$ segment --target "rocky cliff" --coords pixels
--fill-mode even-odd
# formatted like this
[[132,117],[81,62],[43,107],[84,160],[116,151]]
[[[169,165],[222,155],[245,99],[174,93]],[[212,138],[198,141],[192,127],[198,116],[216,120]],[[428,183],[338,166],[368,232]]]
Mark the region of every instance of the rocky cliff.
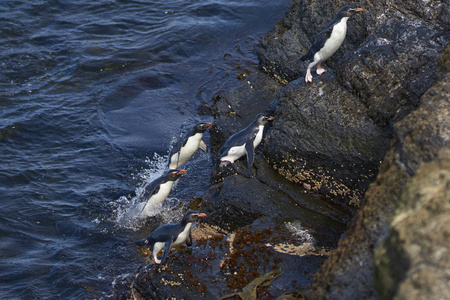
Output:
[[[279,172],[295,181],[308,182],[313,189],[358,203],[362,198],[369,183],[375,178],[379,163],[388,149],[394,124],[418,107],[420,97],[436,79],[439,55],[443,52],[449,38],[448,4],[444,1],[379,1],[375,3],[363,0],[360,4],[365,10],[364,14],[355,16],[348,21],[348,35],[343,45],[327,63],[331,70],[326,75],[316,79],[313,85],[301,82],[306,69],[306,62],[291,63],[295,58],[305,52],[311,43],[309,38],[320,32],[338,9],[344,5],[346,1],[297,1],[284,19],[279,22],[261,41],[257,48],[261,68],[280,81],[288,84],[275,101],[274,112],[280,121],[275,123],[267,138],[266,156]],[[301,77],[296,81],[289,81]]]
[[317,274],[314,286],[314,298],[335,298],[388,299],[424,298],[445,299],[449,291],[447,283],[449,279],[448,275],[450,243],[448,232],[450,217],[450,177],[450,82],[449,63],[450,47],[448,47],[441,61],[442,72],[435,84],[420,98],[419,108],[394,125],[394,138],[380,168],[377,178],[370,186],[365,195],[364,204],[357,212],[338,248],[334,251]]
[[[217,150],[230,135],[250,123],[257,113],[267,111],[274,115],[275,119],[256,155],[254,166],[248,171],[244,159],[225,169],[213,168],[210,191],[203,198],[201,209],[207,213],[209,226],[196,228],[199,234],[213,227],[192,251],[179,250],[162,270],[151,266],[141,270],[134,284],[135,295],[151,298],[204,296],[214,298],[233,291],[253,290],[255,296],[276,298],[286,292],[283,299],[292,299],[302,294],[315,299],[334,299],[423,298],[444,298],[448,294],[449,240],[450,141],[449,4],[445,1],[359,1],[365,12],[349,21],[347,37],[342,47],[324,66],[329,71],[306,85],[303,78],[307,63],[292,62],[307,50],[314,38],[345,3],[341,1],[296,1],[285,15],[259,43],[256,48],[260,62],[259,69],[243,79],[241,84],[219,99],[213,109],[216,119],[211,139],[213,162],[217,159]],[[278,268],[282,272],[269,280],[262,274]],[[266,280],[273,285],[255,284]],[[300,235],[307,229],[310,236]],[[330,254],[323,249],[334,249]]]

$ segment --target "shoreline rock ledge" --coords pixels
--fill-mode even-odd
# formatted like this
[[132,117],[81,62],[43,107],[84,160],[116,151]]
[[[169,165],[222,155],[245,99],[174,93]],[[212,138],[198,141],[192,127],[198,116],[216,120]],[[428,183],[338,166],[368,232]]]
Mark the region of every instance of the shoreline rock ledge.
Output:
[[[215,128],[211,133],[211,155],[215,164],[219,148],[231,134],[247,126],[259,112],[270,112],[276,117],[256,155],[253,167],[247,171],[245,160],[238,161],[225,171],[213,169],[210,188],[202,200],[201,210],[208,214],[207,223],[195,229],[200,232],[216,228],[195,242],[192,249],[178,249],[162,270],[151,266],[141,268],[133,285],[134,298],[216,298],[249,287],[261,299],[327,299],[445,299],[449,295],[450,243],[450,11],[448,1],[359,1],[365,12],[349,21],[347,37],[342,46],[324,65],[328,71],[308,84],[303,83],[306,63],[293,61],[307,50],[316,34],[322,30],[340,8],[348,3],[344,1],[298,1],[256,46],[260,66],[226,95],[219,97],[214,106]],[[282,270],[269,287],[252,286],[252,281],[275,269]],[[292,247],[302,247],[308,243],[307,249],[288,254],[277,250]],[[313,239],[295,235],[307,228]]]

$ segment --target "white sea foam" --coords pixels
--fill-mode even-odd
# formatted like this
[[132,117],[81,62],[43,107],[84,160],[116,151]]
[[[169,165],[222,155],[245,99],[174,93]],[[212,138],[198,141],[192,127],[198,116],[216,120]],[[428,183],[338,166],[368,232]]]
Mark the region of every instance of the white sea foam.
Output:
[[148,166],[136,174],[137,179],[142,182],[135,188],[135,196],[130,198],[131,197],[122,196],[114,202],[117,204],[114,214],[114,221],[117,227],[138,230],[143,224],[146,217],[159,215],[164,207],[164,206],[154,208],[150,214],[142,214],[142,210],[146,203],[146,199],[144,199],[145,191],[145,186],[164,174],[166,170],[167,160],[167,155],[162,156],[156,153],[155,153],[152,159],[148,158],[144,161],[148,164]]
[[313,237],[307,229],[302,226],[300,222],[296,221],[294,222],[292,222],[286,223],[286,226],[289,231],[296,236],[308,243],[314,244],[315,241]]

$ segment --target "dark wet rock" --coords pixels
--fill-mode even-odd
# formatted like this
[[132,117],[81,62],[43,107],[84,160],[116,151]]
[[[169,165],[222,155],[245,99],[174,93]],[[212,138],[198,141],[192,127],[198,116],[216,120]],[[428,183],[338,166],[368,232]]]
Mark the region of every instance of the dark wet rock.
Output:
[[379,164],[388,148],[390,135],[374,123],[368,115],[367,107],[358,101],[356,96],[352,94],[338,84],[333,72],[329,71],[313,84],[306,84],[301,80],[291,82],[276,98],[273,105],[275,109],[274,115],[276,120],[267,135],[264,154],[276,170],[293,182],[302,183],[307,183],[310,189],[332,196],[335,200],[340,198],[349,203],[358,204],[369,184],[376,176]]
[[[380,126],[391,125],[417,107],[419,97],[427,90],[436,78],[437,58],[443,51],[449,38],[449,4],[445,1],[420,2],[416,1],[377,1],[362,1],[358,5],[364,8],[365,12],[352,17],[348,22],[347,36],[342,46],[325,64],[336,71],[338,83],[359,96],[358,100],[368,107],[369,115]],[[317,34],[322,31],[338,10],[348,3],[344,1],[333,1],[333,5],[326,5],[321,1],[297,1],[283,20],[279,21],[266,36],[262,38],[257,47],[260,68],[282,82],[286,83],[304,75],[306,71],[307,62],[291,62],[306,52]]]
[[[314,286],[314,299],[377,299],[381,296],[387,299],[396,298],[403,299],[413,295],[424,295],[432,290],[439,299],[440,292],[449,294],[447,289],[436,291],[435,283],[440,286],[441,282],[448,282],[448,261],[435,257],[437,251],[448,250],[448,237],[433,225],[448,226],[448,197],[450,190],[448,182],[448,153],[450,147],[450,74],[446,65],[440,68],[442,72],[438,80],[421,98],[419,108],[394,126],[395,139],[382,164],[378,175],[367,191],[364,205],[359,209],[345,236],[317,274]],[[419,265],[424,268],[424,272],[415,273]],[[448,57],[450,50],[448,46],[443,57]],[[442,57],[440,61],[448,64],[449,60]],[[411,221],[412,215],[421,217]],[[377,273],[377,287],[373,280]],[[377,269],[375,274],[374,261]],[[442,204],[441,197],[445,199]]]
[[242,82],[234,88],[230,90],[228,94],[220,98],[214,106],[215,117],[214,126],[210,131],[211,135],[211,150],[214,163],[218,157],[218,150],[231,135],[243,129],[252,122],[258,113],[266,112],[268,106],[283,86],[278,83],[265,73],[261,72],[254,72],[246,76]]
[[306,227],[315,235],[318,245],[328,247],[334,247],[340,234],[345,230],[345,225],[351,218],[352,210],[343,206],[334,203],[328,199],[310,193],[298,185],[291,183],[272,169],[263,158],[261,152],[256,158],[252,170],[247,170],[245,161],[239,161],[230,167],[234,174],[225,177],[223,181],[211,186],[208,193],[204,198],[201,209],[209,216],[206,222],[230,231],[246,226],[261,218],[280,224],[294,220],[300,220],[302,226]]

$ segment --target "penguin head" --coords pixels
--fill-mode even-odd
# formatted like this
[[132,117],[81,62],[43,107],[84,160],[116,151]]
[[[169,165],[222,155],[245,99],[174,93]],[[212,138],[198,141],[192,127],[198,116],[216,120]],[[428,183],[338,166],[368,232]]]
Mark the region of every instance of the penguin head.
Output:
[[213,126],[213,124],[208,122],[206,123],[199,123],[194,127],[195,129],[194,128],[195,133],[204,133],[209,127]]
[[172,169],[167,172],[165,176],[165,181],[173,181],[177,180],[180,176],[186,173],[187,172],[183,169],[179,170],[175,169]]
[[191,223],[196,221],[207,216],[205,213],[203,213],[196,211],[188,211],[184,216],[182,222],[183,223]]
[[339,18],[350,17],[357,13],[362,12],[363,12],[363,9],[361,8],[357,8],[353,6],[349,5],[346,5],[339,11],[337,15]]
[[259,114],[258,114],[255,120],[255,123],[258,125],[266,125],[269,121],[273,121],[274,119],[274,117],[265,115],[266,114],[261,113]]

